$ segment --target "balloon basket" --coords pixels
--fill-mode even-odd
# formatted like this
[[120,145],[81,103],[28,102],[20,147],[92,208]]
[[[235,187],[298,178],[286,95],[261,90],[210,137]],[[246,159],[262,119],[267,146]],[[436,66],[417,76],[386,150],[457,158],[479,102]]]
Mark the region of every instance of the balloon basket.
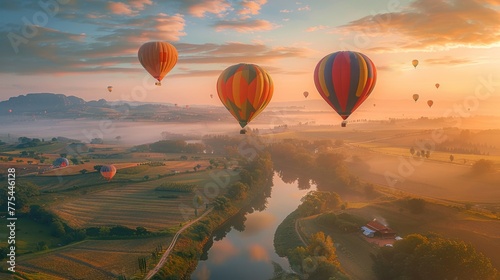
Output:
[[245,129],[241,129],[240,132],[240,134],[246,134],[246,130]]
[[156,87],[157,86],[161,86],[161,82],[155,82]]
[[341,127],[346,127],[347,123],[348,122],[344,121],[341,123]]

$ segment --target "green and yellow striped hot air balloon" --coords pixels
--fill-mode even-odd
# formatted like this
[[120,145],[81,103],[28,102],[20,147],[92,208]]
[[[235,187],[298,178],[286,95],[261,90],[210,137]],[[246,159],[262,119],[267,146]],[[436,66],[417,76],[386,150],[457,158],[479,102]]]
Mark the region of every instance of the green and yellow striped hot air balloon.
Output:
[[244,127],[253,119],[264,110],[271,100],[273,93],[273,83],[269,74],[258,65],[241,63],[229,67],[222,72],[217,81],[217,90],[219,98],[224,105],[235,118],[243,129],[240,131],[241,135],[245,133]]

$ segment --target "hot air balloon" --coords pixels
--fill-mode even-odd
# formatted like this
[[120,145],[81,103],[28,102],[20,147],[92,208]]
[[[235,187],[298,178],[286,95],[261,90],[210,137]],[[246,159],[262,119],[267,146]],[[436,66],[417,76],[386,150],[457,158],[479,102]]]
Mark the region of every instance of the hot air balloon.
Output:
[[107,180],[109,181],[115,176],[116,172],[116,167],[113,165],[103,165],[100,170],[101,175]]
[[433,101],[432,100],[428,100],[427,103],[429,107],[432,107],[433,103]]
[[63,167],[67,167],[69,165],[69,161],[68,159],[63,157],[60,157],[56,159],[53,162],[53,166],[57,168]]
[[210,97],[213,98],[213,94],[210,94]]
[[413,94],[413,98],[415,102],[419,99],[419,95],[417,94]]
[[246,134],[244,127],[265,109],[272,97],[274,88],[272,79],[268,73],[258,65],[241,63],[226,68],[220,75],[217,82],[217,90],[220,100],[242,127],[241,134]]
[[113,87],[112,86],[108,86],[107,89],[109,92],[112,92]]
[[303,94],[305,98],[307,98],[309,94],[309,92],[308,91],[304,91]]
[[142,65],[148,72],[152,76],[158,81],[155,85],[161,85],[161,81],[164,77],[175,65],[177,63],[178,55],[177,51],[175,47],[169,43],[165,42],[147,42],[140,47],[138,52],[138,56],[139,60]]
[[440,84],[438,83],[435,84],[436,89],[438,89],[440,86]]
[[12,109],[9,109],[8,112],[11,113],[12,113]]
[[370,94],[374,88],[376,83],[377,74],[375,66],[371,60],[365,55],[361,53],[352,51],[339,51],[328,55],[321,59],[317,65],[314,72],[314,80],[316,88],[325,101],[345,120],[361,105]]
[[412,61],[412,65],[416,68],[419,62],[419,61],[415,59],[413,60]]

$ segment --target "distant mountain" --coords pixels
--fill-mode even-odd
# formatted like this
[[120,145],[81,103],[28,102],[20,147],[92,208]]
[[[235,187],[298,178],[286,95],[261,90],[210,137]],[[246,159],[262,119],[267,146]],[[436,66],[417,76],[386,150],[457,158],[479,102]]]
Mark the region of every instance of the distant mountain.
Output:
[[[5,101],[0,102],[0,115],[13,114],[37,113],[35,114],[50,112],[67,112],[68,110],[75,109],[77,110],[82,108],[89,103],[82,99],[74,96],[67,96],[62,94],[46,93],[29,93],[29,94],[12,97]],[[94,102],[98,102],[99,105],[106,104],[105,100],[93,101]]]

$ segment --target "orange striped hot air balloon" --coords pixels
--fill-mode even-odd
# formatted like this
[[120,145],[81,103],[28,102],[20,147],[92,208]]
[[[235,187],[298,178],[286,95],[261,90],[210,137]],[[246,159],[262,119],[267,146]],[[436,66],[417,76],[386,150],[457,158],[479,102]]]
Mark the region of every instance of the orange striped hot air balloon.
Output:
[[241,63],[229,67],[222,72],[219,77],[217,83],[217,90],[219,98],[224,105],[239,123],[243,129],[240,131],[241,135],[245,133],[244,127],[253,119],[264,110],[269,103],[272,97],[274,88],[272,79],[268,73],[258,65]]
[[[345,120],[365,101],[375,87],[377,76],[377,72],[374,64],[367,56],[361,53],[352,51],[339,51],[326,56],[319,61],[314,72],[314,80],[316,88],[325,101]],[[346,122],[343,122],[341,126],[345,126]]]
[[148,72],[152,76],[158,81],[155,85],[161,85],[161,81],[169,71],[173,69],[178,59],[178,53],[175,47],[169,43],[165,42],[147,42],[140,47],[138,52],[138,56],[139,60],[142,65]]
[[113,165],[103,165],[100,170],[101,175],[107,180],[109,181],[115,176],[116,172],[117,171],[115,166]]

